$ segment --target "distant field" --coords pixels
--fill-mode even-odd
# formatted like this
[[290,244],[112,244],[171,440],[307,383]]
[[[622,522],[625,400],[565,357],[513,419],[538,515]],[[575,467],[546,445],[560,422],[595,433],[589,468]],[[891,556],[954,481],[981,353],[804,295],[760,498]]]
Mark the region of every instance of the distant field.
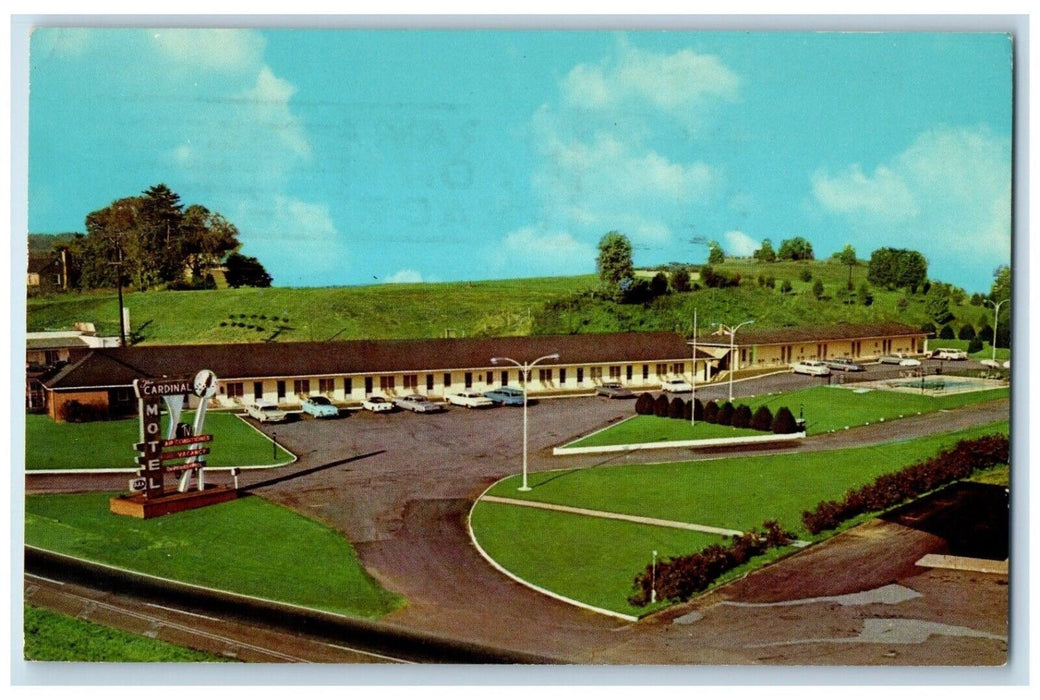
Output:
[[[746,531],[774,518],[802,540],[822,540],[834,533],[811,536],[802,526],[801,513],[823,500],[840,498],[847,490],[931,456],[961,440],[1009,430],[1007,421],[952,433],[868,447],[797,455],[778,455],[645,465],[623,465],[529,473],[530,492],[519,492],[520,476],[509,477],[489,489],[490,495]],[[576,600],[626,614],[641,615],[652,610],[629,605],[633,578],[651,561],[651,552],[656,549],[661,557],[694,552],[720,538],[696,533],[478,500],[472,512],[472,525],[477,541],[499,564],[527,581]],[[843,530],[870,517],[869,513],[841,526]],[[752,566],[783,554],[775,551]]]
[[[56,422],[43,415],[26,415],[26,470],[64,469],[110,469],[114,468],[137,469],[134,444],[139,441],[139,421],[135,419],[74,423]],[[292,455],[279,446],[276,453],[269,439],[232,414],[219,412],[208,412],[206,418],[205,431],[215,436],[209,445],[212,451],[207,457],[207,465],[214,467],[274,465],[292,460]]]
[[29,606],[24,606],[24,658],[34,661],[92,662],[227,662],[227,658],[177,646],[155,639],[107,627],[76,618]]
[[339,532],[253,495],[221,504],[146,520],[110,514],[107,501],[116,494],[90,493],[76,494],[28,495],[25,506],[25,540],[26,544],[156,576],[342,614],[378,618],[404,605],[404,600],[380,587],[363,569],[351,544]]
[[[136,292],[124,295],[125,305],[130,309],[131,329],[145,343],[242,343],[268,340],[293,341],[364,338],[412,338],[528,335],[532,316],[548,300],[594,287],[598,278],[591,276],[449,283],[400,284],[329,288],[248,288],[201,291]],[[69,328],[77,321],[92,321],[102,335],[118,335],[117,303],[115,293],[82,293],[28,299],[28,331]]]

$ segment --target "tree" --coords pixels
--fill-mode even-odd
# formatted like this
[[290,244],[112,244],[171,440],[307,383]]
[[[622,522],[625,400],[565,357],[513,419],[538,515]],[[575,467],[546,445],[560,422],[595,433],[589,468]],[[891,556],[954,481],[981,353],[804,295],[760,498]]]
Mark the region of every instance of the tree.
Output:
[[716,423],[720,425],[728,426],[732,425],[732,421],[735,409],[732,403],[728,401],[726,401],[719,406],[718,412],[716,418]]
[[672,276],[671,285],[675,291],[680,293],[689,291],[691,287],[691,279],[689,270],[686,266],[681,266],[673,272]]
[[779,260],[814,260],[813,250],[811,245],[804,237],[797,237],[782,241],[778,254]]
[[655,399],[654,410],[654,415],[658,417],[667,417],[669,411],[670,403],[667,396],[665,394],[661,394]]
[[1006,266],[1000,266],[994,273],[994,281],[990,291],[988,308],[992,309],[996,304],[1000,304],[999,314],[997,320],[997,336],[994,340],[995,347],[1010,347],[1012,325],[1011,324],[1011,302],[1003,300],[1010,300],[1012,296],[1012,290],[1011,269]]
[[611,231],[602,237],[598,245],[597,270],[601,281],[612,291],[617,291],[622,281],[626,279],[631,280],[634,276],[634,269],[632,259],[632,246],[627,237],[616,231]]
[[836,256],[839,263],[848,267],[849,272],[848,281],[849,288],[851,288],[852,282],[852,275],[853,269],[858,263],[855,249],[849,243]]
[[662,272],[658,272],[652,279],[650,283],[650,292],[653,297],[662,296],[668,292],[668,280],[666,275]]
[[718,242],[713,240],[709,244],[709,252],[708,263],[713,266],[723,264],[725,261],[725,253],[721,246]]
[[781,283],[780,292],[783,294],[788,294],[792,292],[793,288],[792,284],[789,280],[785,280]]
[[231,253],[225,262],[226,270],[225,276],[229,286],[235,288],[243,286],[256,287],[270,287],[273,280],[256,258],[242,255],[238,253]]
[[184,261],[187,273],[192,279],[202,277],[206,268],[216,267],[226,254],[238,250],[238,228],[219,213],[211,212],[205,207],[200,205],[191,205],[185,210],[182,224],[181,247],[180,256]]
[[684,418],[685,408],[685,401],[680,397],[674,397],[669,405],[668,416],[669,418],[678,419]]
[[639,415],[653,415],[655,402],[653,396],[647,392],[643,392],[638,396],[635,406],[635,412]]
[[860,304],[864,306],[868,306],[872,305],[874,298],[870,288],[866,282],[862,282],[859,287],[858,292],[858,299]]
[[925,311],[934,322],[938,325],[945,324],[953,320],[954,316],[949,309],[949,299],[939,287],[929,292],[925,305]]
[[947,324],[942,327],[939,334],[939,338],[945,340],[951,340],[955,338],[955,334],[951,326]]
[[868,267],[868,281],[876,287],[882,287],[890,289],[905,288],[912,294],[916,294],[918,289],[927,283],[927,262],[921,253],[911,250],[888,248],[880,248],[872,252]]
[[702,417],[704,421],[713,424],[717,422],[719,408],[717,403],[713,400],[710,400],[704,404]]
[[752,414],[750,408],[743,403],[735,408],[732,420],[732,426],[735,428],[740,428],[744,429],[749,427],[752,419]]
[[767,238],[762,241],[760,248],[753,253],[753,257],[761,262],[775,262],[777,256],[770,239]]
[[821,299],[824,294],[824,285],[821,279],[817,279],[814,283],[812,289],[813,296],[817,299]]

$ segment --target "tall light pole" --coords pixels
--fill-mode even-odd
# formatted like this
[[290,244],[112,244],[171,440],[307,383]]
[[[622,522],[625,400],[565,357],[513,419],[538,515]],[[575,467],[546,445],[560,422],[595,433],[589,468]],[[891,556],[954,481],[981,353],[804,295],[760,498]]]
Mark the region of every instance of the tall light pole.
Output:
[[491,357],[491,364],[496,365],[504,362],[513,364],[520,368],[524,377],[523,430],[522,484],[518,490],[523,491],[530,491],[531,489],[528,484],[527,469],[528,462],[527,453],[528,419],[527,415],[528,399],[527,385],[529,381],[531,368],[545,360],[556,360],[560,358],[558,352],[540,357],[529,363],[521,363],[511,358],[505,357]]
[[695,426],[695,394],[697,375],[697,369],[696,365],[697,361],[696,349],[697,339],[697,311],[695,308],[694,315],[692,350],[692,363],[693,361],[691,380],[691,401],[690,405],[691,411],[691,426]]
[[992,345],[992,360],[995,362],[996,347],[999,309],[1001,305],[1010,300],[1008,298],[996,303],[988,299],[984,302],[991,305],[994,307],[994,319]]
[[729,391],[729,400],[731,404],[734,398],[733,393],[733,376],[736,364],[735,353],[735,337],[736,333],[742,326],[755,323],[752,319],[741,323],[733,327],[726,326],[723,324],[718,324],[719,328],[730,334],[731,338],[730,353]]

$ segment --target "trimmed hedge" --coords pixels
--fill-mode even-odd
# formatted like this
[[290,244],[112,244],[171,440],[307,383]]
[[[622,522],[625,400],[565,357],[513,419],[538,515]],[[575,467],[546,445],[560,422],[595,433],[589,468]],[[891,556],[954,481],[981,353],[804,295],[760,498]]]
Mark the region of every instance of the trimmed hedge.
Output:
[[745,429],[750,427],[751,425],[752,416],[751,409],[745,405],[741,404],[735,408],[731,423],[731,425],[735,428]]
[[635,412],[639,415],[653,415],[655,402],[653,397],[649,392],[645,392],[640,394],[635,403]]
[[697,553],[662,560],[655,565],[650,563],[634,580],[636,591],[628,600],[632,605],[645,606],[651,602],[651,590],[655,589],[659,599],[674,602],[683,601],[704,590],[723,574],[771,548],[789,544],[795,538],[792,533],[784,531],[777,521],[768,521],[763,524],[764,533],[753,529],[741,535],[732,536],[728,545],[713,544]]
[[726,400],[719,408],[716,421],[718,425],[731,426],[734,413],[734,407],[732,403]]
[[764,432],[772,430],[773,418],[772,413],[768,407],[764,405],[757,409],[751,421],[750,428]]
[[703,420],[713,424],[717,423],[719,408],[716,402],[710,399],[704,406],[703,415]]
[[814,535],[834,528],[844,521],[864,513],[886,509],[921,495],[953,481],[966,478],[974,471],[1009,462],[1009,438],[999,434],[960,442],[953,448],[942,452],[936,456],[893,473],[880,476],[872,483],[846,493],[843,501],[823,501],[812,511],[803,511],[802,518],[805,528]]
[[685,407],[685,402],[680,397],[674,397],[669,405],[668,417],[674,419],[681,419],[684,417]]
[[771,426],[773,434],[790,434],[798,431],[798,425],[791,411],[785,406],[778,409]]
[[654,407],[654,415],[658,417],[668,417],[670,403],[667,396],[661,393],[656,399]]

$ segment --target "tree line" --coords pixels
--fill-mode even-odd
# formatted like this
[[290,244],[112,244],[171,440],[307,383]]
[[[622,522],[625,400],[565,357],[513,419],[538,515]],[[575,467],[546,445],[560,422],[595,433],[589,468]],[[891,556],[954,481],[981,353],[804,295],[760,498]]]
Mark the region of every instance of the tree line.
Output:
[[216,287],[213,272],[222,271],[229,286],[269,287],[273,280],[257,259],[239,254],[240,245],[238,228],[221,214],[199,204],[184,205],[179,195],[163,183],[149,188],[139,195],[122,198],[85,216],[86,234],[56,237],[51,253],[65,259],[69,288],[88,289],[113,288],[120,284],[143,290],[162,288],[179,289]]

